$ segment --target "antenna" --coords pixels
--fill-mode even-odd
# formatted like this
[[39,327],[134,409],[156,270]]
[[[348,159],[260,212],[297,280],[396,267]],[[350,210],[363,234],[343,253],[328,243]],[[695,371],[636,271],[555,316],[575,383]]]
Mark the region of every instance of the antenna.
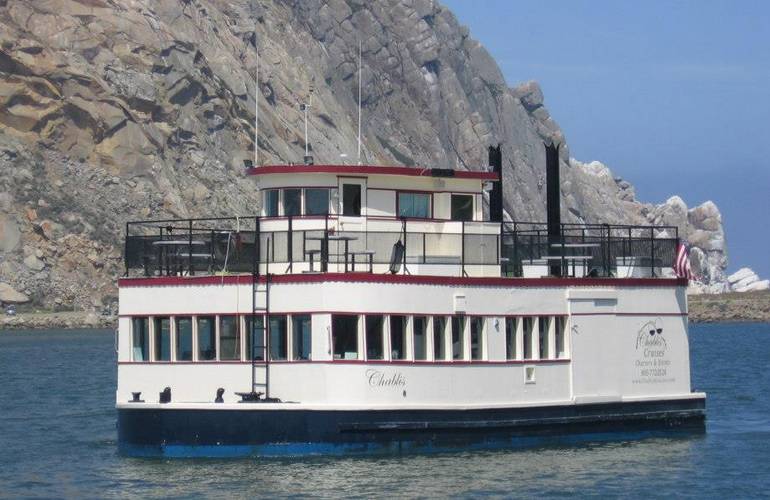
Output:
[[358,129],[358,137],[357,141],[358,145],[357,154],[357,164],[361,166],[361,99],[362,65],[362,47],[361,42],[359,39],[358,62]]
[[255,96],[255,127],[254,150],[254,167],[258,167],[258,147],[259,125],[259,112],[258,97],[260,93],[259,82],[259,51],[257,46],[256,29],[256,24],[255,26],[255,38],[256,60]]
[[308,111],[312,103],[312,97],[314,90],[314,86],[312,81],[309,90],[309,95],[306,103],[300,103],[300,111],[304,112],[304,124],[305,146],[304,163],[307,165],[313,165],[313,157],[309,154],[310,150],[310,144],[308,140]]

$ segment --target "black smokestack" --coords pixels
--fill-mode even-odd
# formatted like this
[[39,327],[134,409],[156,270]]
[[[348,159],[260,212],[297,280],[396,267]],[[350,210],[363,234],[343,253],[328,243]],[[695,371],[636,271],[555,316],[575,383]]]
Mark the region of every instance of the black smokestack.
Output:
[[[546,174],[547,196],[546,204],[547,214],[547,228],[549,245],[560,241],[561,230],[560,209],[560,191],[559,164],[558,145],[554,143],[549,144],[545,144],[546,156]],[[561,265],[557,262],[551,266],[551,275],[557,276],[561,276]],[[557,249],[551,246],[552,251]]]
[[499,143],[497,147],[493,146],[489,146],[489,164],[492,168],[493,172],[497,173],[499,181],[494,182],[489,197],[490,221],[495,222],[503,222],[503,189],[502,166],[502,161],[501,146]]

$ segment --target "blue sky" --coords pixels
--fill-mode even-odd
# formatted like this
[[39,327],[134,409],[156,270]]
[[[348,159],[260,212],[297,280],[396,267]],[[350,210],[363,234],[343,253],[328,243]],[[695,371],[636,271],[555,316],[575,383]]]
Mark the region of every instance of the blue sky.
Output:
[[711,198],[720,208],[725,226],[731,272],[743,266],[751,267],[764,278],[770,277],[770,124],[770,1],[586,1],[442,0],[493,55],[510,86],[533,79],[541,83],[547,108],[566,134],[572,156],[582,161],[601,160],[620,176],[634,183],[639,200],[659,203],[678,193],[691,208]]

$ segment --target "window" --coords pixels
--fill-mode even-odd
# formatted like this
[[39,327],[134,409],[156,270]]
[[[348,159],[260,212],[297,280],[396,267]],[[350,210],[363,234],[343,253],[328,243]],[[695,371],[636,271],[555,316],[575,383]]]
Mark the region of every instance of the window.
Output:
[[311,315],[297,315],[292,317],[292,359],[297,360],[307,360],[311,359]]
[[434,360],[446,360],[446,339],[445,335],[446,327],[446,318],[444,317],[435,316],[433,319],[433,336]]
[[197,327],[198,331],[197,335],[198,343],[198,361],[206,361],[215,360],[216,358],[215,318],[212,316],[202,316],[197,318]]
[[269,326],[268,330],[269,336],[269,340],[270,360],[287,360],[287,318],[283,315],[271,315],[269,318]]
[[473,221],[473,195],[467,195],[451,194],[451,220],[460,221]]
[[413,319],[414,345],[414,360],[427,360],[427,317],[421,316],[415,316]]
[[[263,316],[246,316],[245,341],[247,357],[247,361],[256,360],[264,360],[264,320]],[[252,355],[248,355],[250,351]]]
[[366,338],[366,343],[367,359],[372,360],[380,360],[384,359],[383,339],[383,326],[384,320],[383,316],[366,316],[365,320]]
[[279,214],[279,190],[275,189],[265,191],[264,200],[264,210],[265,216],[270,217],[277,217]]
[[511,317],[505,319],[506,350],[506,359],[512,360],[517,358],[516,343],[516,334],[517,322],[516,318],[509,318]]
[[240,360],[240,334],[237,316],[228,315],[219,317],[220,347],[220,360]]
[[390,337],[391,359],[394,360],[401,360],[406,359],[406,334],[407,316],[390,316]]
[[533,359],[533,345],[532,341],[533,331],[533,317],[527,317],[523,319],[523,355],[524,359]]
[[343,184],[343,216],[361,216],[361,185],[357,184]]
[[483,359],[483,352],[484,348],[483,341],[483,336],[484,318],[478,317],[475,317],[471,319],[470,341],[471,353],[471,360],[479,360]]
[[305,211],[306,215],[325,215],[329,214],[329,208],[330,190],[326,188],[309,188],[305,190]]
[[155,348],[154,359],[156,361],[170,361],[171,357],[171,341],[170,318],[166,317],[155,317],[154,322]]
[[283,192],[283,216],[297,216],[301,214],[301,189],[285,189]]
[[556,323],[555,327],[555,342],[556,358],[566,358],[565,334],[566,318],[562,316],[563,317],[556,317],[555,319]]
[[549,350],[548,335],[549,317],[540,317],[538,322],[539,326],[539,349],[540,359],[549,359]]
[[425,193],[399,192],[397,200],[398,206],[398,213],[399,217],[423,218],[429,218],[431,214],[430,207],[431,196]]
[[352,315],[332,315],[332,333],[333,355],[333,359],[358,359],[358,316]]
[[192,361],[193,357],[193,344],[192,317],[179,317],[175,319],[176,327],[176,332],[175,336],[176,340],[176,348],[175,359],[178,361]]
[[133,361],[147,361],[149,358],[149,319],[145,317],[143,318],[132,318],[131,328],[132,334],[132,349]]
[[465,316],[453,316],[451,322],[452,334],[452,360],[460,360],[464,359],[464,345],[465,323]]

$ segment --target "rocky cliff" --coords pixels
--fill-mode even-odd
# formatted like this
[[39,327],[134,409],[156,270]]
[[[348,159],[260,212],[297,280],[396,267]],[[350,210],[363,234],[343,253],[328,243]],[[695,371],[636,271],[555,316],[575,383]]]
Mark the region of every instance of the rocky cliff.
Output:
[[[243,160],[253,158],[255,94],[259,95],[260,122],[259,153],[261,163],[301,161],[304,145],[303,125],[298,103],[311,100],[309,136],[316,162],[336,163],[354,158],[356,149],[356,72],[359,41],[363,52],[363,154],[365,163],[477,169],[486,164],[486,146],[503,143],[506,212],[516,219],[544,219],[544,140],[561,142],[565,219],[590,222],[674,223],[697,244],[696,267],[708,288],[722,287],[726,256],[720,214],[712,202],[690,210],[677,197],[658,207],[636,201],[633,188],[598,162],[584,164],[570,159],[564,135],[544,105],[543,93],[534,81],[510,88],[492,58],[446,8],[431,0],[274,0],[0,0],[0,277],[2,298],[28,296],[36,306],[98,310],[114,308],[116,276],[120,273],[121,231],[126,219],[254,213],[258,205],[254,181],[243,175]],[[260,53],[260,83],[255,90],[256,46]]]

